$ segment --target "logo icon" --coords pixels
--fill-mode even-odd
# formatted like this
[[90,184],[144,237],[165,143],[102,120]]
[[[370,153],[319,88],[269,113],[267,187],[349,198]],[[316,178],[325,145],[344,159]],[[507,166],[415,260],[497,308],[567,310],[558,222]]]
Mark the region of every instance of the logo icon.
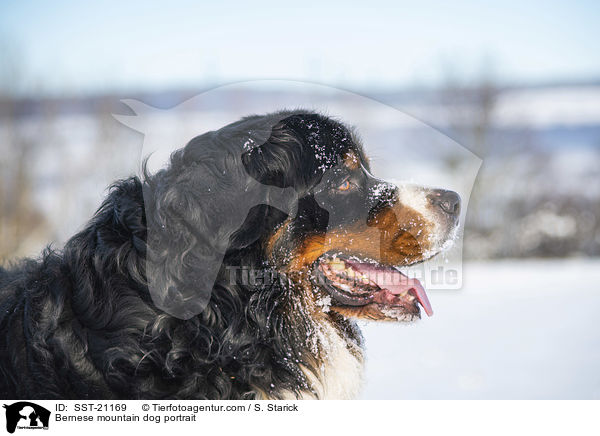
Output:
[[9,434],[14,432],[16,428],[23,429],[48,429],[49,421],[51,412],[45,408],[34,403],[22,401],[23,402],[17,402],[10,405],[4,405],[6,417],[6,428]]

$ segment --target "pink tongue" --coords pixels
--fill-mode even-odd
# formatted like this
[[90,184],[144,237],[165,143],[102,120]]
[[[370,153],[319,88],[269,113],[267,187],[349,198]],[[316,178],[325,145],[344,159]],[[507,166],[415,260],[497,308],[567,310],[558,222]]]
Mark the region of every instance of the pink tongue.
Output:
[[356,270],[368,276],[370,280],[377,284],[377,286],[390,292],[395,295],[399,295],[407,292],[415,296],[426,313],[430,318],[433,314],[433,310],[425,290],[419,280],[413,278],[409,278],[399,271],[392,268],[382,267],[366,263],[348,261],[347,263]]

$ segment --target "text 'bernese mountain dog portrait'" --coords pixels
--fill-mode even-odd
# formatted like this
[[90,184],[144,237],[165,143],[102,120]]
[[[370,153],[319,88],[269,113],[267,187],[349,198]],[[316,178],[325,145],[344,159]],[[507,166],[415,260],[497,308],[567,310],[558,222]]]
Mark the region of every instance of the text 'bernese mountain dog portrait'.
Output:
[[16,399],[353,399],[360,394],[364,361],[363,339],[356,321],[409,322],[435,313],[422,283],[409,275],[409,269],[448,248],[456,236],[461,206],[460,196],[450,190],[391,184],[373,175],[357,132],[341,120],[312,111],[294,110],[251,116],[196,137],[176,151],[161,171],[145,171],[142,176],[117,181],[89,223],[59,250],[48,249],[37,259],[20,260],[0,271],[0,397]]

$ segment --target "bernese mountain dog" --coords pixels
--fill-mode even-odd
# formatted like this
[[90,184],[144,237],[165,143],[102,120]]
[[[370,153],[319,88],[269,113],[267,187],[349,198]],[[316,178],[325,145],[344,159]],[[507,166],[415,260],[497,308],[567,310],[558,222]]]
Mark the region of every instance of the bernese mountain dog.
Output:
[[92,219],[58,251],[48,247],[38,259],[24,259],[0,268],[0,397],[10,399],[354,399],[360,392],[364,360],[363,341],[355,320],[410,321],[419,318],[421,309],[429,316],[433,311],[420,281],[408,277],[406,268],[438,254],[456,234],[461,199],[455,192],[411,186],[395,186],[374,177],[356,132],[339,121],[311,111],[295,110],[244,118],[220,129],[200,135],[172,155],[165,169],[116,182]]

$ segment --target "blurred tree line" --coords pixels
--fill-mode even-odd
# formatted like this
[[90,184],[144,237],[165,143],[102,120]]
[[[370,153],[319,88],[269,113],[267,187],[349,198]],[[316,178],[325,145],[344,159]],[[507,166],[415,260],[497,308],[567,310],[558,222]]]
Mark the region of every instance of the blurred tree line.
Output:
[[32,156],[36,151],[37,143],[28,139],[23,131],[19,109],[19,99],[16,94],[19,84],[22,79],[22,73],[16,61],[18,55],[13,47],[3,42],[0,46],[0,262],[4,259],[26,252],[28,241],[42,235],[45,221],[33,198]]
[[[490,259],[497,258],[594,256],[600,255],[600,137],[596,136],[590,155],[588,170],[579,175],[579,180],[569,180],[569,175],[559,172],[564,165],[555,165],[559,155],[544,144],[533,126],[522,126],[508,130],[497,124],[498,101],[506,90],[496,84],[491,75],[483,74],[477,81],[465,84],[452,77],[440,90],[440,102],[447,112],[446,121],[448,135],[484,160],[469,202],[464,235],[464,254],[466,259]],[[447,156],[445,164],[450,171],[460,170],[459,165],[451,156]],[[569,147],[566,143],[563,151]]]

